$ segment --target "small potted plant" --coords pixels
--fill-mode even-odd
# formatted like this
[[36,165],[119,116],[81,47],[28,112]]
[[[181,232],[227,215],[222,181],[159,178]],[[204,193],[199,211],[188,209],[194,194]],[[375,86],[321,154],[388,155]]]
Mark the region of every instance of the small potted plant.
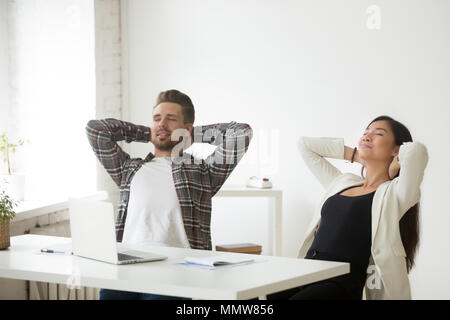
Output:
[[0,137],[0,151],[3,156],[3,162],[7,163],[7,174],[0,174],[0,186],[2,186],[10,196],[19,201],[24,200],[25,180],[25,174],[15,172],[11,162],[11,155],[15,153],[17,148],[23,146],[24,141],[20,140],[15,144],[11,143],[7,136],[4,132]]
[[14,208],[18,204],[6,194],[4,190],[0,194],[0,250],[4,250],[10,247],[10,233],[9,229],[10,224],[10,220],[14,218],[15,214]]

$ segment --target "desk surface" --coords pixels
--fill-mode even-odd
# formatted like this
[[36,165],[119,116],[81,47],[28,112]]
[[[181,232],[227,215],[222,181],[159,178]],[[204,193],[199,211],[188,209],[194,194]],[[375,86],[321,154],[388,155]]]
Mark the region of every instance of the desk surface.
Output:
[[[345,263],[256,255],[254,257],[257,262],[244,265],[218,268],[209,270],[175,264],[188,256],[201,257],[219,254],[213,251],[134,245],[132,249],[147,251],[167,255],[169,260],[120,266],[74,256],[36,254],[42,248],[54,244],[71,242],[71,238],[67,238],[33,235],[24,235],[11,238],[10,250],[0,251],[0,278],[7,278],[67,284],[68,279],[78,279],[70,282],[83,286],[188,297],[204,299],[248,299],[280,291],[344,274],[349,272],[349,264]],[[241,255],[236,253],[222,253],[233,255]]]

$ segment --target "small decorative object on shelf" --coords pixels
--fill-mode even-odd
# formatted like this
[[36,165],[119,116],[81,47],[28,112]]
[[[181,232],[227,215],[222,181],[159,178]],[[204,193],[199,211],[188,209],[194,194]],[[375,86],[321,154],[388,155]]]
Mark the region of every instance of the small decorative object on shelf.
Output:
[[0,250],[8,249],[10,245],[10,220],[15,217],[15,213],[14,208],[18,204],[6,194],[4,190],[0,194]]
[[263,189],[272,188],[272,182],[268,179],[270,178],[253,176],[248,179],[246,184],[248,188],[249,187],[258,188]]

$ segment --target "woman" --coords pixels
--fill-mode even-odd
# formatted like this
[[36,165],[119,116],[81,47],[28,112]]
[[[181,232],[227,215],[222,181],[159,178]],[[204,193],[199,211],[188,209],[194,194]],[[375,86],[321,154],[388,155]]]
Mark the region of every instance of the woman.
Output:
[[[312,221],[313,225],[310,229],[299,254],[300,258],[350,262],[350,274],[318,282],[271,296],[268,298],[313,299],[361,299],[364,287],[367,299],[411,299],[408,273],[414,265],[415,252],[419,241],[418,211],[420,196],[420,188],[428,158],[426,146],[418,142],[413,142],[409,130],[402,124],[388,116],[381,116],[371,122],[358,142],[358,148],[351,148],[344,145],[343,139],[321,138],[300,138],[299,148],[304,161],[318,180],[327,190],[319,208]],[[324,157],[340,159],[361,163],[366,171],[363,177],[348,173],[343,174]]]

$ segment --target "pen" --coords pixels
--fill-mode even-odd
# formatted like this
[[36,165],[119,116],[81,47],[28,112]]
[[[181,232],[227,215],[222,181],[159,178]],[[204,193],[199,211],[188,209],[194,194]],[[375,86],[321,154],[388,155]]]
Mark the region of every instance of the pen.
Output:
[[46,253],[65,253],[61,251],[56,251],[48,249],[41,249],[41,252]]

